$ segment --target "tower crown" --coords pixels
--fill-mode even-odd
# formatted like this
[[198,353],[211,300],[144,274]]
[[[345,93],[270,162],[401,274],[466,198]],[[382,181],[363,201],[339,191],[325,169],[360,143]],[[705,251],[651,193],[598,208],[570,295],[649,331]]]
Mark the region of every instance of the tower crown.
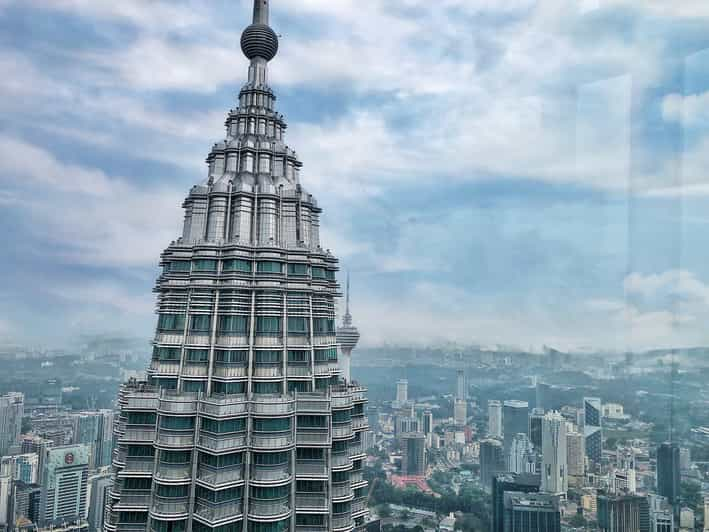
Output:
[[253,60],[259,58],[263,59],[268,62],[276,56],[278,49],[278,37],[269,25],[269,0],[254,0],[254,8],[253,23],[244,30],[241,39],[241,48],[244,54],[248,59]]

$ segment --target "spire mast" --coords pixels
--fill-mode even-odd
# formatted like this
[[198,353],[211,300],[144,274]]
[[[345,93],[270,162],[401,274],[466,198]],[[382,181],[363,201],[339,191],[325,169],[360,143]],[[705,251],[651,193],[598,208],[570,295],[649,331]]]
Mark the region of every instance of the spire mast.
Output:
[[253,24],[258,24],[269,25],[269,0],[254,0],[253,19]]

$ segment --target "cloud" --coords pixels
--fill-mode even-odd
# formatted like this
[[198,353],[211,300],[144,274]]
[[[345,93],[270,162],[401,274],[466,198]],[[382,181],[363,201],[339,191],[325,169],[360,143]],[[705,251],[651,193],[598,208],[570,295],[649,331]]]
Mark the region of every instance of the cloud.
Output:
[[665,96],[662,103],[662,115],[665,120],[673,122],[680,122],[687,126],[709,125],[709,91],[698,94],[692,94],[685,96],[676,93],[670,94]]

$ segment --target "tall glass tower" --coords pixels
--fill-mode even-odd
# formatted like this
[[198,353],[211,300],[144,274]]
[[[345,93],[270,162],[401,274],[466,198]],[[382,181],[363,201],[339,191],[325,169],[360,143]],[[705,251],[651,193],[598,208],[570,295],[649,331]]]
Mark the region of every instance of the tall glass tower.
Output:
[[117,446],[113,459],[113,481],[105,524],[105,532],[216,532],[349,531],[361,529],[366,519],[366,482],[363,477],[366,390],[340,377],[335,326],[335,298],[339,296],[336,258],[319,245],[319,220],[321,211],[315,199],[300,184],[301,161],[284,142],[285,118],[274,109],[275,96],[268,84],[268,63],[278,51],[278,38],[269,25],[269,0],[254,0],[253,22],[242,34],[241,47],[249,62],[248,81],[239,94],[239,105],[226,116],[226,138],[214,145],[207,158],[208,174],[204,182],[193,187],[184,203],[185,215],[183,233],[161,255],[163,271],[156,284],[158,321],[147,382],[128,382],[119,393],[120,413],[114,426]]

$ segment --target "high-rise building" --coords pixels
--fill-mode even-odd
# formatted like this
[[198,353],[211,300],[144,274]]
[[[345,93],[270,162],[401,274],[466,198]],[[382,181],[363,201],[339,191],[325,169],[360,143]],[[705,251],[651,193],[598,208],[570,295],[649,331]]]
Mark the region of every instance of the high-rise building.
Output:
[[433,423],[433,415],[431,410],[427,410],[423,412],[422,419],[422,429],[423,433],[427,435],[432,433],[434,424]]
[[351,355],[359,340],[360,334],[357,328],[353,325],[350,310],[350,277],[348,272],[347,278],[346,295],[346,308],[342,324],[337,330],[337,340],[340,350],[339,365],[343,380],[348,384],[351,380]]
[[[648,508],[648,532],[674,532],[674,514],[670,505],[666,497],[652,494],[646,497]],[[646,532],[641,526],[641,532]]]
[[36,483],[40,480],[39,456],[34,453],[21,454],[5,456],[0,459],[0,467],[4,471],[9,471],[15,481],[21,481],[30,484]]
[[406,403],[408,400],[408,380],[402,379],[397,381],[396,386],[396,402],[400,404]]
[[561,532],[561,512],[558,497],[550,494],[540,493],[525,493],[508,491],[504,493],[503,518],[503,532]]
[[543,412],[551,408],[550,401],[551,389],[551,385],[548,384],[541,381],[537,381],[535,389],[535,407]]
[[503,532],[504,528],[504,492],[531,493],[535,493],[539,491],[540,483],[540,479],[539,475],[525,473],[521,474],[504,473],[495,475],[492,480],[492,532]]
[[40,501],[41,499],[41,489],[40,485],[35,483],[29,484],[22,481],[16,481],[14,488],[13,514],[15,523],[18,524],[25,520],[35,523],[38,521]]
[[456,399],[454,405],[454,423],[459,426],[465,425],[467,421],[467,401],[463,399]]
[[402,463],[402,474],[406,476],[424,476],[426,471],[425,439],[425,435],[420,432],[402,434],[401,439],[403,452]]
[[95,411],[79,412],[73,415],[73,433],[72,444],[85,444],[91,446],[91,468],[98,468],[110,465],[112,451],[114,411],[106,409]]
[[296,528],[342,531],[362,528],[367,514],[367,483],[363,478],[366,389],[340,380],[335,322],[337,259],[320,245],[320,206],[301,184],[299,159],[284,142],[285,119],[274,109],[275,95],[267,83],[268,62],[277,54],[278,36],[269,26],[269,0],[254,0],[254,22],[243,33],[240,47],[250,61],[248,80],[240,92],[238,107],[227,114],[225,139],[215,144],[207,158],[209,172],[204,182],[192,188],[185,202],[184,233],[161,254],[162,272],[156,284],[158,319],[148,383],[130,381],[120,391],[115,435],[117,446],[113,459],[114,474],[104,529],[108,532],[152,530],[166,532],[223,530],[282,531]]
[[456,399],[463,400],[467,399],[466,381],[465,377],[465,373],[464,369],[457,369],[456,374]]
[[38,523],[41,528],[50,528],[71,523],[73,529],[80,529],[88,527],[85,520],[87,505],[87,489],[90,455],[90,447],[86,445],[67,445],[47,449],[43,463],[40,504]]
[[503,443],[505,456],[508,456],[512,441],[516,434],[521,433],[527,434],[528,430],[528,405],[527,401],[509,400],[503,403]]
[[656,481],[657,493],[662,496],[667,498],[670,504],[674,506],[679,501],[680,491],[680,454],[678,444],[667,442],[660,445],[657,450],[656,471]]
[[112,482],[110,472],[101,472],[89,477],[88,482],[88,497],[89,501],[88,510],[88,524],[90,532],[99,532],[103,531],[104,527],[105,507],[109,501],[109,492]]
[[597,514],[598,524],[602,532],[640,532],[640,512],[642,497],[627,495],[619,496],[599,495],[597,502],[598,507]]
[[540,450],[542,445],[542,422],[544,415],[544,410],[539,408],[534,408],[529,416],[529,439],[536,449]]
[[585,397],[584,400],[584,431],[586,455],[588,456],[589,460],[595,463],[600,463],[602,456],[602,409],[601,400],[598,398]]
[[493,479],[496,474],[506,471],[505,462],[502,443],[496,439],[485,439],[480,442],[479,458],[480,462],[480,480],[484,488],[491,489]]
[[521,433],[516,435],[513,439],[510,452],[507,458],[507,468],[508,472],[517,474],[528,473],[534,473],[535,459],[532,446],[526,434]]
[[488,400],[488,432],[490,437],[502,439],[502,432],[503,428],[502,421],[502,405],[500,401],[494,400]]
[[11,392],[4,395],[0,396],[0,456],[5,455],[17,448],[20,442],[20,438],[22,422],[22,418],[24,414],[24,394],[19,392]]
[[565,494],[568,489],[567,464],[567,443],[566,420],[557,412],[549,412],[544,416],[542,426],[542,460],[541,483],[541,491],[553,494]]
[[584,476],[585,472],[585,440],[583,434],[575,431],[567,432],[567,472],[569,477],[573,477],[580,478]]
[[703,501],[703,508],[704,522],[703,529],[705,532],[709,532],[709,495],[705,495]]

